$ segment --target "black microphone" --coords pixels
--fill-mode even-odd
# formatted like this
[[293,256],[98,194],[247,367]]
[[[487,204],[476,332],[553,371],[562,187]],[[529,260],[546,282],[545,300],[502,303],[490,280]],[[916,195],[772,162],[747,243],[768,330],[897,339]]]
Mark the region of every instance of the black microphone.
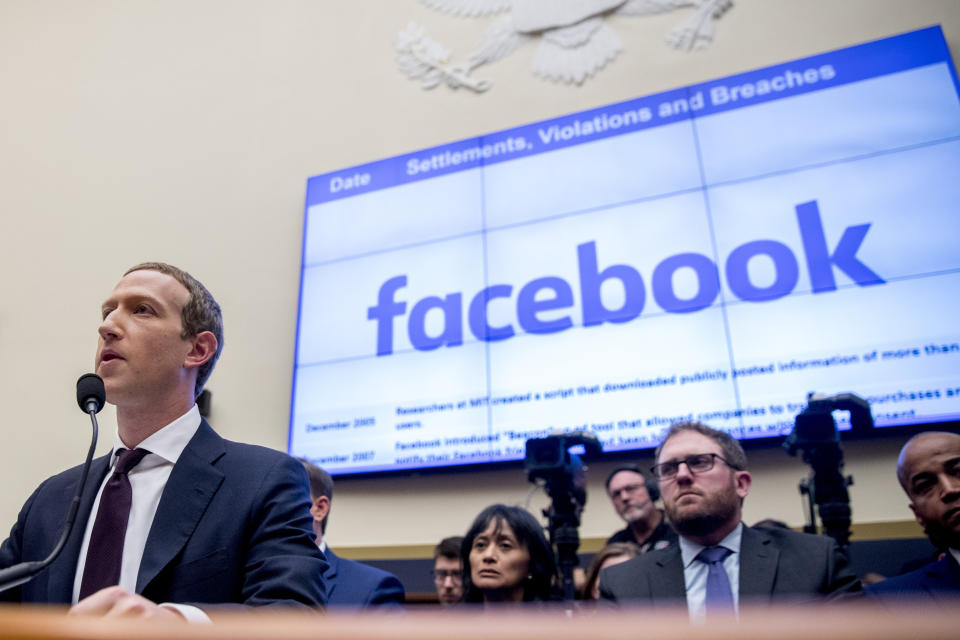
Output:
[[89,373],[81,376],[77,382],[77,399],[79,407],[86,413],[98,413],[103,408],[105,401],[105,389],[103,381],[97,374]]
[[64,547],[72,530],[98,438],[98,424],[95,416],[103,407],[105,400],[105,392],[103,380],[95,374],[85,374],[77,381],[77,400],[81,409],[90,415],[92,426],[92,439],[81,474],[80,482],[68,510],[63,533],[49,556],[41,561],[28,561],[0,570],[0,592],[26,583],[41,571],[54,562]]

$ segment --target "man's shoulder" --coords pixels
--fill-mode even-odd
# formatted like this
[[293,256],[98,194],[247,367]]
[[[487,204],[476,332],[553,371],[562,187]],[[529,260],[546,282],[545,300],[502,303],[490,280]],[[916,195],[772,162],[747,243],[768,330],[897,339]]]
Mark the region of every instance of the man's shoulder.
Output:
[[221,457],[226,464],[243,465],[255,464],[259,466],[289,465],[290,468],[301,467],[300,463],[286,453],[278,450],[259,445],[229,440],[216,433],[205,420],[187,446],[202,457],[207,456],[219,462]]
[[[39,495],[48,494],[59,495],[63,494],[66,500],[70,497],[81,477],[84,464],[80,464],[60,472],[44,480],[35,490],[35,494]],[[106,464],[109,454],[94,459],[91,463],[91,470],[99,469],[101,465]],[[97,479],[88,478],[88,483]],[[71,492],[66,494],[63,492]]]
[[679,560],[680,556],[679,544],[664,548],[650,550],[625,562],[603,569],[611,576],[626,576],[664,567]]
[[762,544],[771,543],[783,550],[796,550],[800,553],[824,553],[830,551],[836,544],[834,540],[826,536],[816,535],[783,528],[764,528],[744,527],[744,538],[753,541],[757,541]]
[[338,586],[329,596],[329,604],[333,606],[342,605],[346,606],[389,605],[403,604],[405,597],[405,590],[401,582],[394,574],[366,564],[337,556],[328,550],[328,556],[336,557],[337,573],[334,579]]
[[956,562],[951,568],[951,558],[945,557],[907,573],[889,578],[881,582],[867,586],[864,591],[868,594],[882,597],[889,596],[916,594],[931,591],[960,592],[960,579],[957,575]]
[[636,542],[631,530],[627,527],[616,532],[608,538],[605,544],[608,545],[614,543],[632,542],[632,544]]
[[931,570],[935,568],[938,563],[933,562],[919,568],[904,574],[888,578],[878,583],[866,586],[864,590],[867,595],[891,595],[907,593],[914,593],[923,590],[923,584]]
[[339,560],[339,574],[351,574],[366,581],[377,583],[392,579],[397,580],[394,574],[370,565],[338,556]]

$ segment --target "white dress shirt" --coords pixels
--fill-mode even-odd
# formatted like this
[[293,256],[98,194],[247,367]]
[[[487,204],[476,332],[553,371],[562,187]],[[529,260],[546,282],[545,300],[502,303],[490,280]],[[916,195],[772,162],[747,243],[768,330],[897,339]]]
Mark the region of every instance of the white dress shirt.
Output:
[[[150,451],[128,474],[132,492],[132,503],[124,540],[119,586],[133,593],[136,589],[136,583],[145,546],[163,491],[175,464],[201,424],[201,418],[197,405],[193,406],[188,412],[145,439],[136,447]],[[72,602],[77,603],[79,596],[89,543],[104,487],[111,476],[118,459],[116,455],[118,450],[127,448],[116,431],[108,472],[102,482],[94,501],[86,526],[79,554],[73,591]],[[191,623],[208,620],[207,616],[196,607],[163,603],[181,612]]]
[[[684,569],[684,580],[686,588],[686,598],[691,622],[703,623],[705,619],[706,584],[709,569],[707,563],[697,560],[697,555],[706,547],[680,536],[679,541],[682,561]],[[740,553],[743,523],[739,523],[734,530],[716,545],[733,551],[722,562],[730,583],[735,613],[739,611],[739,581]]]

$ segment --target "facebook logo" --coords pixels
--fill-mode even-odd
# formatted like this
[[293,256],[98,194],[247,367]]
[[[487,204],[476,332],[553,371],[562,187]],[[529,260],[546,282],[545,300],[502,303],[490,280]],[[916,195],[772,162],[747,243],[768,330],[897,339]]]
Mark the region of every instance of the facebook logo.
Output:
[[[649,295],[666,312],[680,314],[695,313],[716,303],[721,289],[721,268],[712,258],[696,252],[680,253],[665,258],[654,267],[648,287],[639,271],[627,264],[601,265],[595,241],[580,243],[576,248],[579,283],[580,321],[584,327],[629,322],[641,316]],[[495,284],[478,291],[469,301],[464,319],[464,297],[460,291],[411,301],[406,327],[411,344],[419,351],[463,345],[465,324],[477,341],[497,341],[511,338],[518,331],[545,335],[574,327],[575,288],[566,280],[557,276],[543,276],[527,282],[515,293],[516,323],[491,326],[487,307],[494,301],[512,301],[515,287],[510,284]],[[838,271],[858,286],[881,285],[886,281],[856,256],[866,238],[871,223],[848,226],[831,250],[824,231],[818,203],[814,200],[794,206],[806,271],[814,294],[836,291]],[[788,295],[797,287],[802,266],[791,247],[775,239],[758,239],[733,248],[722,265],[723,276],[731,293],[743,302],[770,302]],[[367,309],[367,319],[377,324],[377,356],[393,354],[395,319],[408,315],[408,302],[402,299],[402,290],[408,286],[407,275],[397,275],[381,283],[376,304]],[[756,283],[750,278],[749,261],[763,255],[773,266],[773,282]],[[617,281],[623,290],[623,301],[617,309],[605,306],[600,288],[608,281]],[[693,295],[679,295],[674,288],[674,274],[687,269],[695,275],[696,289]],[[429,336],[425,318],[430,311],[439,311],[443,318],[442,331]]]

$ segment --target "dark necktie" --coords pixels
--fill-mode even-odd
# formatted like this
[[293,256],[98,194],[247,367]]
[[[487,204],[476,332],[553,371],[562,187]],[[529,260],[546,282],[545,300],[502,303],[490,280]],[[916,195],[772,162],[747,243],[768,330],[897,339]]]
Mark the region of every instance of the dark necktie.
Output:
[[718,613],[732,613],[734,609],[733,595],[729,579],[723,565],[723,560],[733,552],[725,547],[706,547],[698,554],[697,559],[708,565],[708,571],[706,587],[705,609],[707,616]]
[[104,487],[89,543],[79,596],[81,600],[87,596],[105,587],[117,585],[120,578],[124,541],[132,500],[132,490],[127,474],[149,451],[142,449],[131,450],[117,449],[118,461],[110,478]]

